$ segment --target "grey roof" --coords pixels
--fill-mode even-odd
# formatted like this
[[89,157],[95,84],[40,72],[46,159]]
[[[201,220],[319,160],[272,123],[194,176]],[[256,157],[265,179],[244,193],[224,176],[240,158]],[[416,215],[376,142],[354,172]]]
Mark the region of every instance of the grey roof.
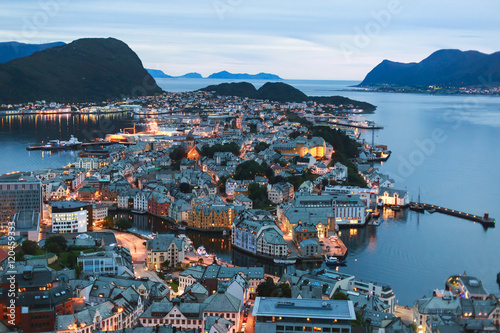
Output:
[[345,320],[355,320],[356,318],[352,301],[334,300],[310,299],[302,299],[284,300],[283,298],[269,297],[256,297],[253,313],[254,316],[278,316],[292,318],[330,319]]
[[319,244],[316,240],[312,239],[303,239],[299,244],[300,247],[303,248],[309,245],[321,246]]
[[159,234],[157,238],[153,239],[148,239],[147,242],[147,250],[150,250],[154,252],[156,251],[160,251],[162,252],[167,251],[173,241],[178,250],[182,250],[184,242],[176,237],[175,235],[171,234]]
[[241,300],[230,294],[226,292],[222,291],[218,291],[206,299],[204,303],[206,304],[203,310],[205,312],[235,312],[235,313],[239,312],[242,300]]

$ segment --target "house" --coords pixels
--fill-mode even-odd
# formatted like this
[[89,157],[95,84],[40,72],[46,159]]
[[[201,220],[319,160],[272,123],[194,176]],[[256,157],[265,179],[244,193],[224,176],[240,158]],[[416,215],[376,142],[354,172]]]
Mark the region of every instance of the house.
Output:
[[166,266],[175,266],[178,262],[183,263],[185,254],[184,241],[179,239],[171,234],[159,234],[156,238],[147,240],[147,255],[146,264],[148,269],[153,270],[160,269],[163,263],[168,262]]
[[396,205],[401,206],[405,206],[409,205],[410,201],[409,194],[408,192],[403,190],[399,190],[387,187],[379,187],[379,193],[377,197],[377,203],[380,205],[384,205],[391,206]]
[[123,275],[134,276],[134,271],[129,250],[127,249],[129,256],[122,255],[121,251],[103,251],[92,253],[82,253],[78,256],[77,261],[78,265],[82,268],[82,274],[89,276],[93,276],[103,274],[125,276]]
[[322,252],[321,247],[318,242],[317,240],[311,239],[304,239],[298,243],[298,247],[302,255],[302,256],[309,257],[313,256],[316,257],[321,256]]
[[317,163],[313,165],[312,170],[311,172],[315,174],[321,175],[325,175],[329,170],[329,168],[322,162],[317,162]]
[[282,182],[271,185],[268,185],[268,199],[274,203],[277,204],[290,201],[294,196],[294,189],[293,185],[287,182]]
[[252,209],[253,207],[253,201],[245,195],[244,194],[240,194],[236,196],[235,196],[233,201],[234,201],[235,204],[240,205],[245,205],[248,209]]
[[164,194],[157,192],[154,191],[150,197],[149,198],[148,203],[148,207],[147,211],[152,214],[161,216],[168,215],[169,207],[171,204],[171,200]]
[[318,235],[318,231],[316,227],[313,223],[305,222],[304,223],[300,222],[299,223],[295,225],[292,229],[292,237],[295,244],[297,245],[302,241],[306,239],[310,239],[317,240],[319,239]]
[[230,229],[235,216],[234,208],[232,206],[225,204],[215,205],[207,204],[202,205],[193,207],[188,217],[188,227],[204,230],[215,230]]

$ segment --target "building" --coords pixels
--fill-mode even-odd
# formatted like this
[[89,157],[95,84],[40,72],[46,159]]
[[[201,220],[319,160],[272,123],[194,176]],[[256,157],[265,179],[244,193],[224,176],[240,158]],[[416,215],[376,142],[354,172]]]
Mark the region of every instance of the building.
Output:
[[275,184],[271,185],[268,185],[268,199],[274,203],[277,204],[281,203],[286,202],[293,199],[294,197],[294,189],[293,185],[287,182],[283,182]]
[[335,223],[340,226],[347,226],[351,227],[358,226],[364,226],[366,221],[366,204],[362,201],[358,195],[339,195],[335,197]]
[[0,275],[2,289],[4,292],[0,293],[0,320],[5,321],[9,320],[7,307],[10,303],[10,299],[7,291],[10,287],[10,277],[14,276],[13,281],[15,281],[16,297],[14,322],[25,332],[48,332],[54,330],[54,323],[57,316],[72,314],[73,310],[72,292],[64,283],[58,282],[49,268],[40,266],[32,266],[16,265],[15,269],[10,269],[9,273],[2,271]]
[[0,229],[6,229],[9,222],[12,222],[16,213],[22,210],[32,210],[35,212],[40,214],[40,218],[43,219],[42,198],[42,186],[41,181],[22,173],[11,173],[11,174],[0,175]]
[[161,193],[155,192],[153,192],[148,201],[148,212],[152,214],[161,216],[168,215],[169,209],[169,207],[171,203],[170,199],[165,195]]
[[25,238],[25,239],[38,242],[39,238],[40,220],[40,213],[36,212],[32,210],[22,210],[15,214],[13,221],[15,226],[14,234],[19,235]]
[[302,255],[302,256],[309,257],[316,257],[321,256],[322,252],[321,246],[320,245],[317,240],[311,239],[304,239],[298,243],[298,247]]
[[433,332],[432,328],[427,326],[428,320],[431,315],[431,317],[435,314],[446,314],[451,316],[454,318],[460,317],[462,312],[461,307],[461,302],[459,298],[455,297],[431,297],[427,298],[423,298],[418,300],[414,303],[413,312],[413,316],[414,322],[419,328],[421,330],[425,332]]
[[379,193],[377,197],[377,203],[380,205],[384,205],[391,206],[395,205],[400,206],[405,206],[409,205],[410,201],[409,195],[407,191],[394,189],[395,188],[383,187],[379,187]]
[[297,244],[306,239],[310,239],[317,240],[319,239],[318,235],[318,231],[315,226],[311,223],[297,223],[292,229],[292,237],[295,244]]
[[351,333],[351,321],[357,319],[352,301],[309,299],[290,299],[270,297],[257,297],[255,303],[252,314],[256,317],[255,326],[255,332],[277,333],[280,332],[286,333],[297,332],[326,332]]
[[52,222],[52,232],[58,233],[87,232],[87,226],[92,224],[92,206],[87,203],[72,201],[59,201],[49,203],[49,212]]
[[153,270],[160,269],[164,262],[168,262],[168,266],[175,266],[178,262],[183,263],[185,254],[184,241],[179,239],[171,234],[159,234],[156,238],[148,240],[146,245],[147,251],[147,258],[146,262],[148,269]]
[[188,226],[198,229],[203,230],[217,230],[230,229],[232,225],[235,215],[234,209],[228,205],[213,205],[207,204],[207,205],[194,206],[189,214],[188,221]]
[[104,274],[111,275],[117,275],[122,276],[126,275],[134,277],[134,269],[131,261],[131,257],[122,256],[118,251],[99,251],[101,252],[89,253],[81,253],[77,260],[78,265],[82,268],[82,273],[87,276],[92,276]]
[[104,220],[108,215],[108,206],[104,205],[97,204],[93,204],[92,214],[92,218],[93,222],[92,225],[96,225],[96,223],[102,223]]
[[333,150],[330,145],[327,144],[323,138],[319,137],[303,138],[305,137],[297,137],[296,139],[283,141],[272,146],[271,146],[273,150],[278,152],[285,157],[296,156],[304,157],[306,154],[310,154],[316,159],[320,159],[326,156],[329,151],[330,153],[330,157]]
[[190,267],[179,274],[179,291],[184,292],[186,288],[196,283],[209,280],[220,281],[229,281],[237,274],[241,275],[249,282],[249,297],[255,297],[257,287],[260,283],[265,282],[264,267],[229,267],[213,264],[208,266],[202,266],[198,265]]

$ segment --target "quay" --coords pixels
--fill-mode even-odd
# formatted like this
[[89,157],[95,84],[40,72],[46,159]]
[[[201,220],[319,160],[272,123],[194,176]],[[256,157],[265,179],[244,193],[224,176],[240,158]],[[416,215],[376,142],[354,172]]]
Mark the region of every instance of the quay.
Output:
[[135,142],[124,142],[104,141],[98,141],[94,142],[85,142],[77,145],[59,146],[32,145],[26,146],[26,150],[30,151],[39,150],[47,151],[66,150],[80,150],[85,147],[106,146],[118,144],[129,145],[135,145]]
[[410,207],[420,207],[421,210],[426,210],[430,212],[436,212],[465,219],[480,223],[485,227],[495,227],[495,219],[489,217],[488,213],[486,213],[482,216],[474,214],[466,213],[464,212],[438,206],[424,203],[410,202]]

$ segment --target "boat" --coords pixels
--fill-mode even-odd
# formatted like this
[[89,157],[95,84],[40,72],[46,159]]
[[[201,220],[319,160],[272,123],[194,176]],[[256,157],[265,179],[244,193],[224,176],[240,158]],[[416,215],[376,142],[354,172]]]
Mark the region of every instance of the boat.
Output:
[[390,210],[396,211],[400,211],[402,210],[401,206],[397,205],[394,205],[390,207],[392,209]]
[[136,210],[135,209],[131,210],[132,213],[141,214],[145,214],[146,212],[142,210]]
[[377,218],[380,217],[380,210],[376,209],[376,210],[372,212],[372,216],[373,218]]
[[209,256],[209,255],[206,251],[206,250],[202,244],[196,251],[197,251],[198,255],[203,256]]
[[420,202],[420,190],[419,188],[418,202],[414,202],[410,203],[410,210],[411,210],[423,213],[424,211],[425,213],[425,208],[423,204],[421,203]]
[[330,256],[326,256],[325,254],[325,264],[329,266],[342,266],[346,265],[346,260],[342,260],[336,257]]
[[294,264],[296,263],[296,259],[275,259],[277,258],[273,259],[274,263],[279,264]]
[[176,228],[180,231],[185,231],[186,230],[186,226],[185,226],[182,224],[178,224],[178,228]]

